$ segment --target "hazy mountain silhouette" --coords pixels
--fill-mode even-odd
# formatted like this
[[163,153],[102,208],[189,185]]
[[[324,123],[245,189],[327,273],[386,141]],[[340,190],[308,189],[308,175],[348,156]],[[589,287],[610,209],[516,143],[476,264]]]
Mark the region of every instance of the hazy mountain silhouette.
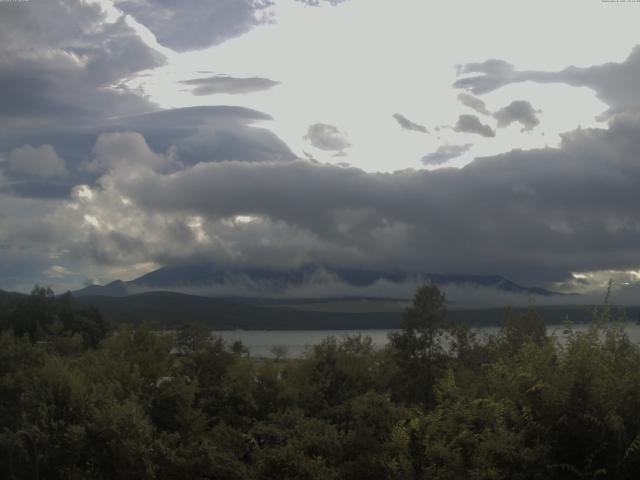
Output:
[[[223,267],[209,264],[170,266],[163,267],[128,282],[115,281],[103,286],[91,285],[75,292],[76,296],[92,296],[96,295],[118,297],[152,291],[172,291],[187,292],[191,291],[200,295],[219,296],[277,297],[289,291],[299,291],[303,288],[310,292],[317,286],[337,285],[356,289],[370,287],[382,282],[391,285],[434,283],[440,286],[448,285],[491,288],[504,292],[531,295],[549,296],[562,294],[537,287],[525,287],[499,275],[437,274],[431,273],[389,272],[359,269],[349,269],[333,268],[316,265],[306,265],[299,268],[281,270],[262,268],[239,268]],[[353,297],[354,293],[342,293],[338,292],[324,296],[337,297]],[[247,287],[240,293],[233,288]],[[410,297],[413,291],[407,290],[406,298]],[[366,295],[362,296],[387,296],[388,295]],[[212,293],[205,293],[208,287]]]

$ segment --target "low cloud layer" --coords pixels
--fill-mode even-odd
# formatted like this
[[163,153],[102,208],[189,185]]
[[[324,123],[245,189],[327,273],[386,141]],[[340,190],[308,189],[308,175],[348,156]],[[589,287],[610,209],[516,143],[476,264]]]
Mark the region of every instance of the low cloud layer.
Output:
[[8,163],[10,173],[20,174],[32,177],[48,178],[51,177],[63,177],[67,175],[64,159],[60,158],[51,145],[42,145],[38,147],[34,147],[30,145],[25,145],[10,151]]
[[[72,199],[43,217],[16,219],[1,224],[0,243],[27,252],[41,250],[45,242],[61,255],[114,269],[120,266],[206,261],[237,265],[294,266],[310,262],[322,264],[441,272],[498,273],[528,284],[547,284],[571,278],[571,272],[629,268],[640,264],[638,216],[635,206],[640,175],[636,152],[640,149],[640,118],[622,118],[612,122],[609,129],[585,129],[565,134],[560,147],[512,152],[476,160],[464,168],[382,174],[300,160],[284,162],[253,162],[237,161],[198,163],[172,172],[144,159],[164,154],[146,148],[140,135],[124,134],[103,138],[93,150],[109,159],[108,151],[117,152],[128,161],[106,161],[104,174],[96,186],[75,188]],[[82,271],[77,265],[57,263],[72,271]]]
[[[306,304],[297,308],[308,308],[319,311],[350,311],[355,313],[387,311],[403,312],[408,306],[417,288],[426,282],[420,277],[410,278],[399,281],[392,281],[388,279],[379,279],[368,285],[355,285],[346,282],[328,272],[320,270],[299,284],[286,284],[265,280],[257,280],[245,275],[230,276],[224,282],[190,286],[178,285],[171,287],[172,291],[193,295],[218,297],[243,296],[252,298],[289,299],[318,299],[354,297],[359,299],[317,303],[313,305]],[[520,307],[530,306],[533,301],[537,306],[567,305],[567,297],[560,295],[552,295],[546,296],[505,291],[498,288],[481,286],[469,283],[439,285],[447,298],[449,309],[490,308],[509,306]],[[571,297],[571,304],[588,305],[598,304],[603,300],[600,294]],[[166,287],[151,287],[144,285],[127,286],[128,294],[135,294],[153,291],[166,291]],[[385,298],[387,302],[374,301],[370,302],[360,300],[363,298]],[[622,291],[617,292],[617,298],[622,299]]]
[[95,187],[76,188],[72,202],[45,218],[5,232],[5,241],[16,241],[27,226],[36,245],[39,234],[71,252],[75,258],[88,258],[105,265],[136,264],[152,261],[159,264],[204,260],[230,264],[274,266],[313,262],[330,265],[364,265],[372,267],[442,272],[499,273],[530,284],[555,282],[571,277],[571,272],[629,268],[640,263],[636,246],[640,240],[635,202],[640,174],[635,154],[640,146],[640,119],[619,119],[608,130],[584,129],[564,135],[561,147],[513,152],[476,160],[464,168],[429,171],[404,171],[391,174],[367,173],[361,170],[303,161],[252,163],[238,161],[202,163],[164,174],[141,162],[115,163]]

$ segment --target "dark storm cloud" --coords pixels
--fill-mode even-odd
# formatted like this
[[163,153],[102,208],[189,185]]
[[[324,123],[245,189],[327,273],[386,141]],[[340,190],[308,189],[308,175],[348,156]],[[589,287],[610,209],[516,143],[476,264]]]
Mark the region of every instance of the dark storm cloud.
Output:
[[463,74],[481,74],[461,78],[454,83],[454,87],[466,89],[476,94],[484,94],[506,85],[516,83],[528,81],[543,83],[562,83],[578,87],[587,87],[593,89],[598,97],[610,107],[605,116],[626,112],[638,112],[640,108],[640,97],[637,86],[640,79],[640,46],[636,46],[626,60],[620,63],[613,62],[584,68],[572,66],[556,72],[536,71],[518,71],[509,63],[499,60],[490,60],[483,63],[471,63],[460,68],[459,72]]
[[[121,19],[109,24],[98,7],[78,1],[32,2],[0,5],[0,264],[3,268],[0,285],[10,288],[27,278],[106,267],[130,271],[136,264],[218,261],[236,265],[296,266],[310,262],[339,266],[366,266],[378,269],[502,274],[527,283],[543,283],[570,278],[570,271],[640,268],[640,215],[636,204],[640,180],[640,101],[636,89],[640,76],[638,48],[625,62],[557,72],[519,72],[499,59],[463,67],[457,86],[480,94],[517,81],[560,82],[593,88],[617,115],[609,119],[609,129],[581,129],[564,135],[560,147],[519,151],[477,159],[464,168],[376,173],[298,159],[278,137],[261,126],[272,117],[252,109],[220,106],[161,110],[137,94],[111,86],[163,61]],[[217,2],[219,20],[202,14],[204,1],[190,12],[185,11],[191,2],[156,1],[120,1],[159,31],[168,26],[163,40],[178,49],[199,48],[251,29],[264,9],[247,9],[250,1]],[[350,145],[346,135],[333,125],[317,124],[310,126],[306,139],[317,148],[339,153]],[[454,130],[491,137],[495,132],[473,115],[461,115]],[[496,115],[499,126],[515,120],[532,127],[536,115],[511,107]],[[445,146],[425,158],[433,163],[463,152],[467,145]],[[484,114],[482,102],[467,94],[460,102]],[[236,30],[216,31],[217,22],[225,22],[236,17]],[[211,28],[189,27],[189,21],[200,14]],[[70,197],[34,202],[32,197]],[[140,9],[148,4],[159,8],[146,13]],[[226,7],[237,12],[225,18]]]
[[136,20],[150,29],[161,44],[178,51],[202,49],[215,45],[248,32],[251,28],[269,20],[268,9],[273,4],[273,0],[218,0],[214,2],[198,0],[115,0],[115,5],[123,11],[133,16]]
[[147,46],[122,17],[107,22],[105,12],[97,5],[75,0],[52,0],[20,3],[0,2],[0,140],[0,156],[9,159],[0,164],[0,174],[6,178],[4,189],[16,195],[43,199],[67,196],[74,185],[95,182],[100,171],[84,168],[92,161],[94,144],[101,133],[133,131],[143,134],[153,150],[165,153],[172,149],[183,166],[203,161],[245,160],[250,161],[290,160],[295,157],[288,147],[270,131],[252,126],[257,122],[271,120],[270,116],[250,109],[224,106],[160,110],[139,94],[114,85],[135,74],[163,63],[163,57]]
[[14,177],[9,180],[5,187],[6,191],[14,195],[32,199],[45,200],[54,200],[68,197],[69,192],[76,182],[68,179],[39,179]]
[[340,151],[351,146],[345,134],[339,130],[336,126],[322,123],[317,123],[310,126],[304,138],[317,148],[328,151]]
[[95,3],[91,4],[78,0],[34,0],[27,2],[0,2],[0,44],[3,50],[10,51],[33,48],[54,47],[69,43],[72,39],[84,36],[91,32],[93,26],[104,20],[105,16],[100,6]]
[[36,202],[6,195],[2,191],[2,176],[0,172],[0,266],[0,289],[20,289],[28,291],[33,287],[33,278],[39,278],[42,270],[51,265],[51,260],[56,254],[57,246],[63,239],[55,234],[50,227],[43,221],[44,217],[62,205],[62,201]]
[[502,108],[493,114],[494,118],[497,120],[499,128],[508,127],[512,122],[517,122],[521,124],[523,128],[523,131],[532,131],[540,122],[536,115],[541,112],[534,109],[528,101],[519,100],[511,102],[508,106]]
[[[0,102],[3,107],[0,111],[0,125],[5,129],[20,129],[24,127],[41,127],[49,125],[70,124],[81,125],[94,124],[109,116],[129,114],[151,110],[156,107],[143,98],[123,88],[113,88],[108,85],[118,79],[111,77],[116,71],[105,71],[110,67],[106,59],[102,65],[97,64],[81,65],[73,53],[61,50],[44,51],[4,53],[0,59]],[[143,69],[157,65],[152,57],[140,58],[139,68]],[[94,65],[96,70],[89,70]]]
[[456,132],[465,133],[472,133],[487,137],[494,137],[495,133],[490,126],[482,123],[475,115],[464,114],[459,116],[457,123],[453,128]]
[[425,165],[440,165],[460,156],[469,151],[473,144],[465,144],[463,145],[444,145],[439,147],[435,152],[425,155],[422,159],[422,163]]
[[640,142],[640,120],[627,118],[615,121],[609,130],[580,130],[564,135],[560,148],[517,151],[476,160],[464,168],[429,171],[404,171],[391,174],[369,173],[356,169],[298,161],[283,163],[262,163],[230,162],[202,164],[169,175],[153,174],[141,177],[118,176],[113,185],[145,211],[180,216],[199,215],[214,223],[238,215],[257,215],[296,231],[308,232],[315,240],[312,254],[303,243],[297,246],[312,257],[324,251],[325,258],[350,258],[378,266],[436,271],[497,272],[519,279],[550,281],[566,278],[571,271],[625,268],[640,265],[640,218],[636,206],[640,167],[636,160]]
[[480,99],[469,94],[461,93],[457,97],[460,102],[464,105],[471,108],[481,114],[486,115],[490,115],[490,113],[487,109],[485,103]]
[[99,5],[78,0],[36,0],[27,2],[0,2],[0,134],[0,154],[9,160],[0,165],[0,171],[7,179],[5,189],[18,195],[49,198],[67,195],[71,187],[81,178],[74,169],[87,158],[97,135],[97,130],[111,117],[152,111],[157,107],[138,94],[118,85],[123,79],[164,63],[164,57],[146,45],[133,29],[128,26],[123,16],[111,21]]
[[408,119],[404,116],[398,113],[394,113],[393,117],[398,123],[402,129],[407,130],[415,131],[423,133],[429,133],[428,129],[424,126],[413,122]]
[[52,146],[44,144],[38,147],[34,147],[30,145],[24,145],[11,151],[8,159],[9,171],[31,177],[49,178],[50,177],[63,177],[67,175],[64,159],[60,158]]
[[137,116],[120,119],[114,122],[113,127],[119,130],[130,130],[142,133],[154,150],[165,152],[172,147],[176,147],[179,160],[186,165],[202,162],[209,162],[233,160],[252,162],[269,161],[290,161],[296,157],[284,142],[269,130],[252,126],[257,122],[271,120],[269,115],[252,109],[229,106],[202,106],[159,111]]
[[181,83],[194,87],[191,93],[195,95],[228,94],[243,94],[266,90],[271,88],[281,83],[272,80],[260,77],[256,77],[240,78],[223,75],[215,75],[217,76],[187,80]]
[[107,117],[152,110],[154,106],[140,96],[128,91],[123,87],[113,87],[117,82],[142,70],[161,65],[165,58],[144,44],[138,35],[120,18],[114,22],[107,22],[105,14],[98,6],[77,0],[52,0],[17,3],[0,2],[0,105],[0,127],[5,130],[47,126],[51,124],[78,125],[94,124]]
[[[201,162],[236,160],[252,162],[265,161],[289,161],[296,157],[284,142],[269,130],[252,126],[256,122],[271,120],[270,116],[258,111],[240,107],[220,106],[194,107],[156,111],[144,114],[113,119],[95,127],[32,130],[16,132],[9,136],[0,135],[0,151],[4,149],[9,156],[13,150],[21,151],[27,145],[45,141],[64,162],[68,176],[45,179],[28,177],[17,169],[18,160],[6,164],[4,170],[12,180],[9,188],[16,194],[29,197],[65,197],[73,186],[82,183],[94,183],[100,170],[88,170],[84,167],[92,157],[95,143],[101,133],[134,132],[141,133],[154,151],[165,153],[171,151],[181,165],[186,166]],[[41,163],[40,174],[54,170],[59,171],[59,163]],[[24,164],[22,170],[29,168],[37,170],[36,166]],[[4,165],[0,163],[0,173]],[[134,155],[131,162],[137,161]]]
[[[91,191],[76,190],[73,197],[74,208],[63,208],[46,220],[46,227],[19,228],[18,218],[0,225],[0,239],[13,245],[36,249],[50,244],[69,251],[74,259],[86,259],[104,265],[131,265],[145,261],[180,263],[206,260],[238,265],[298,265],[310,262],[340,266],[362,266],[398,270],[482,273],[495,272],[529,283],[543,283],[570,278],[570,272],[635,268],[640,264],[640,217],[636,204],[640,173],[636,152],[640,149],[640,118],[620,115],[607,129],[582,129],[563,135],[560,147],[513,152],[477,159],[462,169],[368,173],[358,169],[300,160],[285,162],[250,162],[238,161],[199,163],[171,173],[135,168],[143,159],[162,153],[143,146],[143,139],[120,134],[101,142],[102,156],[116,150],[129,159],[140,155],[140,162],[117,162]],[[233,220],[239,215],[257,218],[247,224]],[[25,217],[24,221],[39,222],[37,218]]]
[[207,125],[219,127],[226,123],[245,124],[254,121],[264,121],[273,119],[270,115],[249,108],[232,106],[197,106],[162,110],[121,118],[113,119],[112,124],[133,126],[142,125],[148,128],[165,128],[169,126],[174,126],[182,128],[192,128]]
[[[65,196],[68,192],[73,183],[67,170],[65,160],[61,158],[52,146],[47,144],[34,147],[26,143],[8,153],[5,171],[8,178],[4,186],[4,190],[13,192],[19,195],[30,196],[43,199]],[[4,170],[0,169],[0,173]]]
[[48,265],[50,261],[45,253],[32,251],[13,246],[0,244],[0,264],[2,264],[2,273],[0,276],[0,289],[8,291],[13,291],[17,290],[28,291],[32,288],[34,283],[31,279],[42,277],[41,273],[44,265]]

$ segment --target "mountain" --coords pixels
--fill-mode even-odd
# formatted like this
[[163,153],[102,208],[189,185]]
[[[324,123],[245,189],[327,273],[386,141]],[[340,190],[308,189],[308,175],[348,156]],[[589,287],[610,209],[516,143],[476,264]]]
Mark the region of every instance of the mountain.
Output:
[[103,286],[93,285],[74,292],[74,296],[105,296],[118,297],[152,291],[168,291],[188,293],[204,296],[227,297],[286,298],[380,297],[409,298],[417,285],[431,282],[444,287],[451,286],[473,288],[479,287],[490,288],[505,293],[546,296],[563,295],[556,292],[536,287],[525,287],[498,275],[481,275],[420,273],[331,268],[317,265],[306,265],[300,268],[280,270],[261,268],[238,268],[220,267],[212,264],[165,266],[129,282],[115,281]]
[[[399,328],[407,302],[394,300],[368,299],[372,306],[362,299],[358,299],[360,309],[347,310],[341,306],[328,310],[315,308],[321,303],[334,301],[327,299],[320,301],[297,300],[279,301],[267,299],[224,299],[169,292],[156,291],[139,294],[120,296],[87,295],[76,298],[79,304],[96,306],[115,324],[138,324],[149,321],[160,328],[174,329],[186,322],[195,322],[217,330],[243,329],[248,330],[362,330]],[[589,322],[592,317],[593,306],[568,305],[555,307],[547,306],[538,307],[536,311],[548,325],[560,325],[567,320],[577,323]],[[473,326],[493,326],[502,324],[505,313],[504,307],[493,308],[455,309],[449,310],[449,319],[453,322],[463,322]],[[0,290],[0,307],[14,300],[27,298],[25,294],[11,293]],[[630,306],[625,309],[629,318],[640,318],[640,307]],[[394,307],[384,310],[380,308],[380,302],[397,303]],[[527,307],[513,309],[525,313]]]
[[[151,322],[163,328],[176,328],[185,322],[199,323],[218,330],[359,330],[399,328],[404,310],[370,312],[318,311],[295,308],[289,305],[273,305],[269,302],[239,303],[230,300],[168,292],[149,292],[124,297],[88,296],[77,298],[78,303],[96,306],[116,324],[121,323],[138,324],[144,322]],[[535,310],[548,325],[561,325],[567,320],[577,323],[589,322],[592,317],[592,306],[560,306],[556,307],[539,307]],[[453,322],[463,322],[472,326],[496,326],[502,323],[505,313],[504,307],[494,308],[449,310],[449,319]],[[627,312],[634,319],[640,311],[640,307],[629,307]],[[513,309],[524,313],[528,309],[523,307]]]
[[361,313],[339,312],[314,312],[279,306],[239,303],[223,299],[204,297],[171,292],[148,292],[124,297],[94,296],[82,296],[76,299],[79,303],[96,306],[109,318],[116,323],[138,324],[144,322],[151,322],[166,328],[176,328],[185,322],[193,322],[206,325],[213,329],[302,330],[320,330],[398,328],[402,316],[402,312],[375,312]]
[[4,290],[0,290],[0,306],[1,306],[12,301],[26,297],[26,295],[21,293],[5,291]]
[[103,286],[97,285],[91,285],[77,291],[73,292],[74,296],[103,296],[118,297],[127,296],[129,293],[127,283],[120,280],[117,280]]

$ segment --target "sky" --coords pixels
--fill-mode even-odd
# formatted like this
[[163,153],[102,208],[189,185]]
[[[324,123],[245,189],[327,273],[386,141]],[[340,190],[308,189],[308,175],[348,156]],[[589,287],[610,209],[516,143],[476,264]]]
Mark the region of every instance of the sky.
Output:
[[503,275],[517,282],[571,292],[601,290],[609,278],[632,290],[640,279],[640,37],[640,3],[593,0],[460,0],[452,3],[415,0],[0,0],[0,289],[27,291],[36,283],[51,285],[58,291],[119,279],[130,280],[162,266],[209,262],[236,267],[293,268],[308,264],[369,270]]

